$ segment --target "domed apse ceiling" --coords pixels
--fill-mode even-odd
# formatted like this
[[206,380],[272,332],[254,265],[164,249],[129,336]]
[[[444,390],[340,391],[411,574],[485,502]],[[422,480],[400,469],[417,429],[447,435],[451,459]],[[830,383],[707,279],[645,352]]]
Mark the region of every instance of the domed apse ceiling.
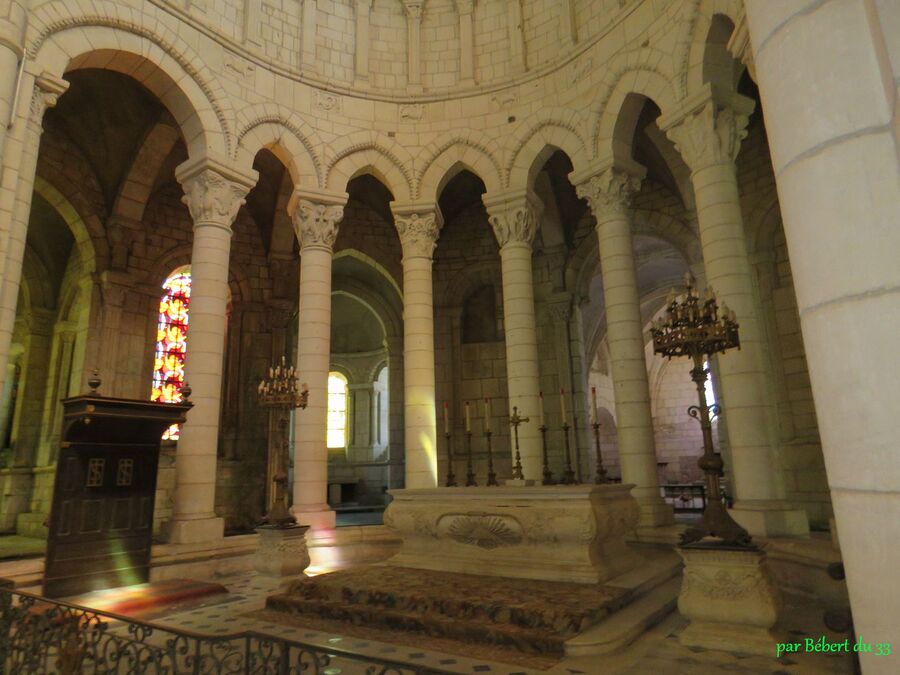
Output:
[[331,352],[342,354],[368,352],[382,349],[385,336],[384,331],[378,318],[367,305],[352,296],[341,293],[334,293],[332,297]]

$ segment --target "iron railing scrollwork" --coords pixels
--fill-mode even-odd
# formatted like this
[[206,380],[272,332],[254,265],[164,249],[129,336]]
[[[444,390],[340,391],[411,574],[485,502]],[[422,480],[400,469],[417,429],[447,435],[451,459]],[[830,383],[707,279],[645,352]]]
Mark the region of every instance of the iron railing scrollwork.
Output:
[[150,622],[142,622],[123,615],[97,610],[14,590],[8,582],[0,579],[0,675],[133,675],[326,675],[330,672],[365,675],[448,675],[447,671],[356,654],[343,649],[317,646],[249,631],[220,636],[205,635]]

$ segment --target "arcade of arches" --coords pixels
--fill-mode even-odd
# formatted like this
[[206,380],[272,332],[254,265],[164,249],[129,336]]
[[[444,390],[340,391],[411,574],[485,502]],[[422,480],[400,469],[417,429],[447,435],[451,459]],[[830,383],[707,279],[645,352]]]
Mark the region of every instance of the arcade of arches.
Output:
[[[215,545],[252,531],[270,504],[272,426],[256,400],[257,383],[285,355],[310,389],[309,406],[291,418],[291,512],[310,529],[308,545],[346,522],[377,521],[394,488],[435,488],[447,472],[443,402],[453,454],[464,456],[467,413],[476,434],[493,429],[494,467],[501,480],[512,476],[511,410],[531,416],[518,435],[525,479],[541,480],[542,444],[536,421],[539,403],[546,415],[550,466],[558,473],[565,463],[560,413],[568,411],[576,473],[590,483],[595,469],[592,416],[596,413],[608,475],[630,485],[641,514],[632,541],[644,546],[672,546],[679,531],[668,486],[700,483],[701,429],[685,410],[697,401],[688,361],[654,355],[649,329],[688,274],[714,289],[739,318],[742,348],[712,359],[710,396],[726,411],[713,426],[732,515],[789,570],[778,583],[803,586],[804,564],[823,580],[825,563],[843,558],[857,635],[899,643],[900,470],[895,419],[900,402],[898,271],[900,16],[893,2],[877,0],[515,0],[95,0],[13,0],[0,9],[0,362],[0,532],[46,539],[64,397],[84,392],[96,367],[106,396],[177,401],[185,378],[194,391],[187,423],[164,440],[153,524],[158,542]],[[474,471],[484,476],[488,459],[479,444]],[[864,656],[865,672],[888,672],[874,659]]]

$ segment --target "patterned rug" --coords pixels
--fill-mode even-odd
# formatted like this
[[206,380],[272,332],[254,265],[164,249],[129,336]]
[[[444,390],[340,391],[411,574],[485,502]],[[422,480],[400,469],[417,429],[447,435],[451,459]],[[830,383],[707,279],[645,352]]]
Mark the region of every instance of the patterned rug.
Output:
[[386,566],[365,566],[296,581],[284,593],[268,597],[265,609],[299,618],[310,617],[370,628],[402,632],[415,636],[455,641],[464,645],[480,644],[528,655],[556,659],[563,655],[565,641],[583,631],[620,607],[627,600],[623,591],[602,586],[492,577]]

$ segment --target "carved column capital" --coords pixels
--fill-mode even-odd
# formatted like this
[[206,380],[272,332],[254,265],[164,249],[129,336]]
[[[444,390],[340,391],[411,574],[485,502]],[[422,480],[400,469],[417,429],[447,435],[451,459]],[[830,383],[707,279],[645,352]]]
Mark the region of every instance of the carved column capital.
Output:
[[657,124],[673,143],[692,172],[720,164],[733,164],[739,151],[742,140],[747,137],[747,124],[756,104],[753,100],[735,93],[721,94],[710,85],[696,95],[685,101],[681,108],[659,118]]
[[185,194],[181,200],[187,205],[196,228],[202,226],[212,226],[224,229],[229,232],[241,206],[245,203],[245,197],[258,180],[258,173],[245,174],[211,157],[205,157],[198,160],[189,160],[176,168],[176,178],[183,187]]
[[490,195],[484,194],[482,199],[488,213],[489,219],[501,250],[506,244],[520,242],[532,245],[543,211],[543,205],[540,199],[532,192],[528,190],[519,190]]
[[589,177],[576,184],[576,194],[581,198],[587,200],[591,210],[598,222],[610,216],[626,216],[633,196],[639,191],[641,182],[646,172],[637,165],[626,167],[619,165],[608,165]]
[[29,111],[29,122],[40,126],[46,110],[55,106],[60,95],[66,92],[70,84],[65,80],[56,77],[46,71],[36,78]]
[[321,248],[331,250],[337,237],[339,224],[342,219],[347,198],[347,194],[338,194],[314,192],[295,190],[292,200],[293,211],[292,219],[296,235],[300,244],[301,251],[306,248]]
[[421,19],[422,8],[424,3],[423,0],[403,0],[403,4],[405,12],[408,18],[417,21]]
[[432,258],[443,222],[442,215],[438,206],[432,203],[416,203],[406,204],[392,203],[391,207],[394,215],[395,225],[401,241],[404,259],[411,258]]
[[475,0],[455,0],[455,4],[459,15],[466,15],[471,14],[474,10]]

